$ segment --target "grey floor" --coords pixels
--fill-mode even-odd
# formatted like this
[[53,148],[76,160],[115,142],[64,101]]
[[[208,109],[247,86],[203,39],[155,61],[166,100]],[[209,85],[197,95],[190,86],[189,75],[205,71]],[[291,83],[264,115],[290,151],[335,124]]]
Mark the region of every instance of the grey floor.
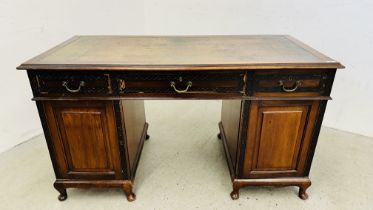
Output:
[[0,155],[0,209],[77,209],[81,210],[108,209],[285,209],[373,209],[373,139],[323,127],[321,133],[312,168],[310,177],[313,183],[308,191],[310,198],[304,201],[297,198],[297,187],[248,187],[240,190],[240,200],[232,201],[229,196],[231,189],[231,184],[221,142],[216,137],[218,130],[217,124],[220,117],[220,101],[151,101],[146,103],[147,119],[150,125],[149,132],[151,139],[145,143],[135,182],[135,191],[137,198],[136,202],[129,203],[121,190],[113,189],[68,189],[68,199],[62,203],[57,200],[58,193],[53,189],[54,176],[45,141],[42,135],[36,137]]

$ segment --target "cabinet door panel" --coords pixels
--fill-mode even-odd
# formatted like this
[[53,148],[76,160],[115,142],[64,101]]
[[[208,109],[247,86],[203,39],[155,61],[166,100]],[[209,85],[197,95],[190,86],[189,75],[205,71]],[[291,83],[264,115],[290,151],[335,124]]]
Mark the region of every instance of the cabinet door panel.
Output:
[[82,109],[78,110],[72,109],[67,109],[57,110],[58,116],[57,116],[62,137],[64,145],[66,149],[67,157],[69,161],[69,166],[76,171],[90,171],[100,169],[105,169],[109,170],[111,166],[110,156],[108,154],[108,146],[104,134],[104,130],[102,122],[103,113],[95,109]]
[[259,134],[256,138],[257,142],[256,141],[257,148],[255,148],[258,154],[254,157],[257,157],[255,169],[258,170],[289,170],[294,169],[298,155],[299,147],[302,137],[305,121],[308,111],[308,107],[296,106],[298,107],[270,107],[260,108],[259,115],[258,127],[261,127]]
[[248,178],[265,178],[283,176],[298,176],[303,173],[303,169],[314,124],[314,120],[317,113],[318,102],[279,101],[264,101],[260,102],[253,102],[251,109],[251,113],[249,117],[249,121],[247,145],[244,163],[244,176]]
[[111,102],[46,102],[45,105],[48,124],[50,128],[54,147],[62,178],[80,178],[103,179],[121,178],[121,173],[120,158],[116,132],[114,114]]

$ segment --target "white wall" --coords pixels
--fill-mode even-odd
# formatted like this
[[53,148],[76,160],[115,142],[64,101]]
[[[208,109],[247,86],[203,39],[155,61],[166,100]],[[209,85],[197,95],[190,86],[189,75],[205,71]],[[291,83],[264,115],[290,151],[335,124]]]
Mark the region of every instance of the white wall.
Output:
[[165,0],[152,1],[148,0],[108,0],[104,1],[94,0],[63,0],[0,0],[0,91],[1,97],[0,110],[0,152],[5,150],[42,131],[35,104],[30,101],[31,93],[25,71],[15,71],[16,66],[27,59],[55,45],[76,34],[163,34],[167,35],[188,34],[290,34],[328,55],[342,62],[347,68],[338,72],[332,94],[335,99],[328,104],[324,125],[373,137],[373,132],[371,120],[373,116],[373,69],[369,68],[373,47],[373,1],[369,0],[296,0],[271,1],[267,0]]

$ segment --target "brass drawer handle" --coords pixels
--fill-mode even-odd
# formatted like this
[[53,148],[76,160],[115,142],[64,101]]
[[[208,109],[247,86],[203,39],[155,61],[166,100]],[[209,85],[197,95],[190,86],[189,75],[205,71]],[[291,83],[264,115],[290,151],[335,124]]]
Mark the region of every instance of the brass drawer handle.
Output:
[[75,93],[80,91],[81,89],[81,87],[85,86],[85,82],[84,81],[80,81],[79,85],[77,89],[70,89],[68,86],[68,85],[67,81],[63,81],[62,83],[62,87],[63,85],[66,89],[68,91],[72,93]]
[[122,91],[126,88],[126,84],[124,80],[123,79],[119,79],[119,90]]
[[192,82],[190,81],[187,82],[187,87],[183,90],[178,90],[175,85],[175,83],[176,82],[172,81],[171,80],[170,85],[175,91],[175,92],[180,93],[185,93],[190,89],[188,88],[192,87]]
[[294,87],[289,89],[284,86],[284,83],[281,79],[279,82],[279,86],[281,87],[284,92],[293,92],[297,90],[299,86],[300,87],[302,83],[300,80],[296,81],[295,85]]

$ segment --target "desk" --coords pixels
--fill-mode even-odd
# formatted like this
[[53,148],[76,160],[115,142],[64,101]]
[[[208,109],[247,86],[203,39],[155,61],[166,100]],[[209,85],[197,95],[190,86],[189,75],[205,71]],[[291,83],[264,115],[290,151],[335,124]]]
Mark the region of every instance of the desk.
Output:
[[62,201],[67,198],[66,188],[75,187],[83,188],[94,187],[118,187],[124,190],[129,201],[135,200],[134,181],[144,141],[148,138],[143,99],[221,99],[223,103],[218,138],[222,140],[233,189],[231,193],[232,199],[239,199],[239,189],[244,186],[259,185],[299,186],[299,198],[307,199],[306,189],[312,184],[308,177],[326,105],[329,98],[336,70],[343,67],[340,63],[322,54],[289,36],[277,35],[263,36],[77,36],[22,64],[17,68],[27,71],[35,101],[38,109],[56,178],[54,186],[60,194],[58,198]]

